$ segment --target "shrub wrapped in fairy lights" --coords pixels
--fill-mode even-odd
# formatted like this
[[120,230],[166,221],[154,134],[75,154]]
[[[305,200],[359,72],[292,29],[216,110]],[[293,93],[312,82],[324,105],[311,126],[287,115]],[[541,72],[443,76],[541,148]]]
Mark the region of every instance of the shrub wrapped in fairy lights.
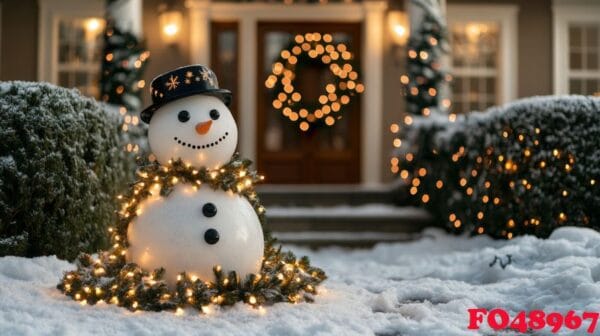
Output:
[[600,175],[600,98],[571,96],[567,97],[539,97],[526,99],[501,107],[492,108],[483,113],[473,113],[452,118],[437,116],[426,118],[412,118],[401,128],[397,125],[391,125],[398,137],[393,141],[397,151],[391,159],[391,170],[406,182],[409,194],[446,224],[450,230],[490,235],[509,239],[519,234],[533,234],[546,238],[556,227],[571,225],[600,229],[600,191],[598,185]]

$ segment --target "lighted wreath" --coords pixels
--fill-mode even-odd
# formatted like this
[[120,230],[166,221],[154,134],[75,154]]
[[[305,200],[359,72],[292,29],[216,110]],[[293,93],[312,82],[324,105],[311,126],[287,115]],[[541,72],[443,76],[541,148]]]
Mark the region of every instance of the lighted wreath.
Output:
[[[352,97],[364,91],[364,86],[359,80],[359,73],[357,65],[353,61],[353,55],[344,43],[334,43],[332,35],[315,32],[302,35],[296,35],[289,48],[282,50],[279,59],[272,65],[272,72],[265,81],[265,86],[273,91],[272,107],[293,122],[297,122],[299,127],[303,131],[308,131],[312,125],[321,125],[332,126],[341,118],[345,106],[351,103]],[[306,101],[294,85],[294,81],[301,72],[304,66],[327,66],[333,75],[334,81],[325,85],[323,93],[319,96],[318,101]]]

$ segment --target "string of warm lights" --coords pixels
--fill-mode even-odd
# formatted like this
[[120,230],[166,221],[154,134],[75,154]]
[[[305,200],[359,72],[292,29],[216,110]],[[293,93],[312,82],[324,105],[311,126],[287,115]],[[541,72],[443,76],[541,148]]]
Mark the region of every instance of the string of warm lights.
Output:
[[[149,51],[145,50],[142,44],[136,36],[129,32],[124,32],[117,28],[112,18],[108,17],[106,29],[104,35],[105,48],[102,62],[101,91],[101,100],[108,103],[119,106],[119,113],[123,119],[121,127],[122,131],[131,133],[130,139],[141,136],[144,132],[139,129],[139,120],[137,113],[141,106],[141,99],[140,94],[146,83],[141,77],[144,68],[150,55]],[[131,139],[125,146],[125,151],[136,153],[140,151],[140,145],[135,143],[135,139]]]
[[[299,128],[303,131],[308,131],[312,124],[318,123],[333,126],[337,120],[342,118],[343,107],[351,103],[351,97],[364,91],[364,85],[358,81],[359,75],[357,67],[352,60],[353,56],[344,43],[334,43],[332,34],[315,33],[297,34],[290,48],[282,50],[279,59],[272,65],[272,72],[265,81],[265,86],[273,91],[274,97],[272,104],[273,108],[291,121],[299,123]],[[294,82],[301,67],[313,64],[328,66],[334,78],[334,82],[325,85],[323,94],[319,95],[318,102],[307,102],[296,89]]]
[[442,56],[448,52],[447,33],[445,23],[440,21],[431,11],[430,7],[419,1],[412,1],[423,9],[424,13],[423,19],[415,34],[411,34],[408,41],[407,64],[407,73],[400,76],[400,82],[404,87],[408,110],[409,114],[428,116],[434,113],[445,114],[451,106],[451,100],[442,96],[441,91],[444,84],[453,80],[443,67]]
[[[510,239],[524,233],[546,236],[557,226],[572,225],[597,227],[598,210],[594,205],[600,198],[597,188],[598,172],[588,159],[597,148],[589,146],[589,140],[599,138],[593,131],[579,132],[570,128],[581,127],[581,120],[588,118],[584,109],[589,102],[581,102],[581,111],[569,111],[573,116],[570,122],[560,109],[538,111],[530,107],[502,110],[488,119],[471,120],[467,117],[459,117],[456,127],[441,119],[425,121],[421,119],[403,128],[403,142],[399,136],[394,144],[398,149],[397,155],[391,158],[391,170],[407,183],[410,196],[441,218],[445,218],[449,229],[459,232],[466,231]],[[564,124],[558,126],[552,118],[562,115]],[[390,130],[398,135],[401,126],[393,125]],[[435,141],[443,133],[443,141]],[[583,135],[583,140],[573,134]]]
[[[544,115],[532,116],[539,121],[534,124],[524,123],[528,113],[542,113],[526,110],[500,116],[488,120],[470,123],[468,117],[459,117],[456,128],[443,119],[425,121],[421,118],[403,129],[402,139],[398,136],[394,142],[398,154],[390,159],[391,171],[406,182],[410,196],[441,218],[446,218],[448,228],[457,232],[467,231],[510,239],[517,235],[527,233],[546,236],[556,227],[566,225],[593,225],[594,213],[598,211],[591,206],[593,197],[599,197],[596,185],[597,179],[587,165],[577,163],[587,158],[574,149],[587,143],[559,136],[549,127],[549,131],[544,132]],[[399,135],[400,126],[395,124],[390,128],[394,134]]]
[[233,272],[225,274],[218,264],[213,269],[215,276],[214,281],[204,281],[181,272],[175,288],[169,288],[163,280],[164,268],[149,272],[126,260],[128,243],[127,230],[133,219],[141,214],[138,205],[149,196],[156,195],[167,196],[177,184],[192,184],[196,188],[206,187],[234,192],[248,199],[264,225],[265,211],[254,190],[254,184],[265,178],[248,169],[252,161],[240,159],[236,153],[231,161],[218,170],[197,169],[178,161],[162,166],[155,162],[144,162],[137,172],[138,179],[132,186],[129,194],[118,196],[121,206],[116,226],[108,228],[113,245],[110,251],[100,253],[98,259],[83,253],[78,259],[78,269],[66,273],[58,287],[62,292],[83,304],[110,303],[125,307],[131,310],[174,310],[179,313],[184,307],[193,307],[204,313],[210,312],[210,305],[231,305],[241,301],[257,308],[277,302],[290,302],[311,301],[317,287],[326,277],[324,271],[311,266],[307,257],[298,259],[290,252],[282,252],[280,247],[275,249],[275,241],[267,232],[264,256],[260,273],[241,279]]

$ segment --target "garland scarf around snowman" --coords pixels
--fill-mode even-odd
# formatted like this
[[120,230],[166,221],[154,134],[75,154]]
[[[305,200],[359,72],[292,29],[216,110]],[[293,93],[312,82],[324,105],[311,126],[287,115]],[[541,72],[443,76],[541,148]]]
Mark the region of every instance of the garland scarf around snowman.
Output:
[[[234,154],[237,143],[237,126],[227,106],[231,100],[231,92],[219,88],[214,72],[202,65],[191,65],[170,71],[155,78],[151,83],[152,105],[141,112],[141,119],[149,124],[149,144],[158,161],[140,163],[136,180],[126,195],[119,197],[121,207],[115,227],[109,227],[112,248],[95,256],[80,254],[75,271],[66,272],[57,288],[82,304],[111,303],[133,310],[177,310],[190,306],[204,312],[210,304],[231,305],[241,301],[256,307],[281,302],[312,301],[317,287],[326,277],[322,270],[311,266],[307,257],[298,259],[291,253],[275,247],[275,240],[264,231],[265,211],[254,190],[254,184],[263,178],[247,168],[252,163]],[[172,163],[170,157],[180,157]]]
[[307,256],[297,259],[292,252],[283,252],[275,246],[276,240],[265,233],[266,244],[260,273],[251,274],[242,280],[234,271],[225,274],[219,265],[214,266],[214,281],[205,281],[183,273],[178,274],[176,288],[171,288],[162,280],[165,270],[161,268],[152,271],[144,270],[136,264],[126,262],[128,226],[136,216],[136,205],[146,198],[157,192],[166,197],[177,184],[191,184],[199,188],[208,188],[234,192],[248,199],[264,225],[265,211],[254,190],[254,184],[263,178],[247,168],[251,162],[242,159],[236,154],[231,161],[218,170],[196,169],[177,161],[165,166],[154,163],[145,163],[137,172],[138,178],[127,195],[119,197],[123,205],[116,227],[109,228],[113,248],[109,251],[100,253],[97,258],[87,254],[80,255],[77,262],[77,270],[67,272],[58,286],[65,294],[84,304],[95,304],[103,301],[133,310],[161,311],[192,307],[204,312],[211,303],[226,306],[242,301],[256,307],[281,302],[312,302],[317,285],[327,278],[321,269],[311,266]]

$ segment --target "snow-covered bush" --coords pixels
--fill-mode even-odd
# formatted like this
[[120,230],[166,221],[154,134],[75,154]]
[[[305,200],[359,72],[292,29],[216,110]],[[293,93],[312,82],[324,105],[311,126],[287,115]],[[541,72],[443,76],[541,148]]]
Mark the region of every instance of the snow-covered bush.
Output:
[[579,96],[537,97],[525,99],[500,107],[494,107],[482,113],[477,112],[458,117],[454,123],[445,117],[417,118],[402,130],[403,144],[392,161],[393,169],[407,182],[410,194],[453,230],[489,234],[495,237],[511,238],[519,234],[529,233],[545,237],[557,227],[566,225],[585,226],[600,230],[600,98]]
[[61,258],[74,259],[80,251],[94,252],[107,245],[107,226],[112,221],[116,208],[115,195],[127,188],[133,166],[132,158],[123,152],[119,129],[121,122],[118,116],[104,111],[101,105],[92,99],[81,96],[78,91],[66,89],[43,83],[5,82],[0,84],[0,169],[0,255],[12,254],[30,256],[55,254]]

